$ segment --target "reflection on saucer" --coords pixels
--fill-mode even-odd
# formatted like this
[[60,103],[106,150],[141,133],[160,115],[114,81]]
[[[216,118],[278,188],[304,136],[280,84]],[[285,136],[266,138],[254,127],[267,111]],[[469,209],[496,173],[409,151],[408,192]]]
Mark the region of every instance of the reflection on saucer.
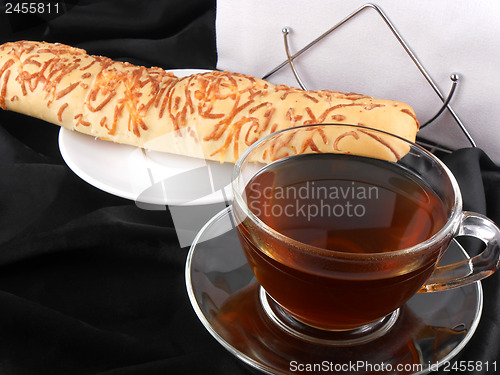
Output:
[[[186,281],[190,298],[197,315],[210,333],[227,349],[238,358],[255,368],[269,374],[306,373],[311,374],[342,373],[349,374],[424,374],[437,369],[439,364],[450,360],[464,347],[474,333],[480,318],[482,306],[482,291],[480,283],[442,292],[417,294],[402,308],[398,319],[387,334],[368,343],[350,346],[333,346],[307,342],[285,332],[271,321],[262,307],[259,295],[259,287],[241,249],[235,230],[230,225],[231,208],[227,208],[214,217],[202,230],[191,247],[186,266]],[[467,256],[455,242],[447,252],[443,261],[448,262],[462,260]]]
[[[236,350],[244,352],[250,348],[259,348],[261,362],[279,364],[277,367],[284,369],[294,364],[289,358],[301,358],[302,367],[297,361],[295,368],[302,368],[309,373],[324,373],[327,368],[338,373],[353,373],[353,366],[356,374],[380,373],[384,368],[389,372],[393,371],[399,374],[411,374],[422,370],[447,354],[449,350],[464,339],[467,332],[462,326],[456,330],[444,327],[435,327],[425,324],[407,305],[403,308],[397,322],[387,334],[367,344],[343,347],[320,345],[302,341],[286,333],[270,321],[261,307],[259,296],[259,284],[253,283],[229,297],[218,311],[212,322],[216,331],[229,341]],[[305,364],[321,364],[316,371],[308,371]]]

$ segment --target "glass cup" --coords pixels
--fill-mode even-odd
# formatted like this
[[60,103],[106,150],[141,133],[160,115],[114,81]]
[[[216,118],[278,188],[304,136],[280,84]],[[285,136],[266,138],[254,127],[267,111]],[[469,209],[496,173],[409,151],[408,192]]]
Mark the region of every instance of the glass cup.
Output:
[[[264,310],[273,322],[290,333],[310,341],[347,345],[367,342],[386,333],[397,320],[400,307],[416,293],[439,291],[462,286],[478,281],[494,273],[500,265],[500,231],[493,221],[478,213],[463,211],[461,194],[454,176],[440,160],[421,147],[398,136],[363,126],[332,124],[318,124],[293,128],[274,133],[253,144],[236,163],[233,176],[233,213],[241,245],[261,287],[260,299]],[[437,266],[450,243],[456,236],[473,236],[484,242],[485,248],[480,254],[462,262],[444,266]]]

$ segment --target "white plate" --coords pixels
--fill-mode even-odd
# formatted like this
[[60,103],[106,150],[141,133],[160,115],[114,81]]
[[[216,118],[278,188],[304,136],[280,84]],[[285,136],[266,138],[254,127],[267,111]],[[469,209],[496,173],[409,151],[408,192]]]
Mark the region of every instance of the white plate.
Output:
[[[82,179],[99,189],[114,195],[143,203],[159,205],[172,205],[187,206],[211,204],[231,201],[230,180],[234,164],[214,162],[172,154],[144,150],[140,148],[105,141],[74,131],[61,128],[59,135],[59,146],[62,157],[71,170]],[[169,70],[179,77],[197,73],[204,72],[204,70],[190,69]]]

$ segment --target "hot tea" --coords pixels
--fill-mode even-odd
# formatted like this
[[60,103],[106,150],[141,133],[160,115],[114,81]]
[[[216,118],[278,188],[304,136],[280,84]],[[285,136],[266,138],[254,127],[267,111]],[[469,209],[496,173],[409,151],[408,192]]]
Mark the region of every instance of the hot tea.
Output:
[[425,182],[410,171],[394,163],[381,160],[341,154],[305,154],[282,159],[265,167],[246,184],[243,196],[249,209],[264,225],[255,225],[254,221],[247,218],[238,223],[238,232],[246,255],[260,284],[283,308],[301,322],[320,328],[338,330],[356,328],[383,317],[399,307],[416,292],[431,274],[444,244],[436,243],[436,248],[417,259],[403,256],[392,257],[391,253],[410,248],[425,241],[439,231],[447,222],[447,213],[441,200]]

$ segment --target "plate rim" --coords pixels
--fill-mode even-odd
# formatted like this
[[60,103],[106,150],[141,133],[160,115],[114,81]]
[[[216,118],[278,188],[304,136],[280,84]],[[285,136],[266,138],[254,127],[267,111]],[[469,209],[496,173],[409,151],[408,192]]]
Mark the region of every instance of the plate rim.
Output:
[[[88,137],[89,141],[110,143],[108,142],[67,128],[61,127],[58,134],[58,144],[60,153],[67,166],[79,177],[86,182],[100,190],[115,196],[131,200],[135,202],[155,205],[192,206],[210,205],[213,204],[230,202],[232,199],[229,189],[231,184],[230,182],[222,189],[207,195],[188,202],[171,199],[164,197],[141,197],[141,195],[119,186],[114,186],[100,180],[75,161],[72,151],[68,147],[68,138],[76,134],[77,136]],[[191,74],[203,73],[213,71],[208,69],[188,68],[180,69],[166,69],[165,72],[171,72],[182,77]],[[125,144],[113,143],[120,147],[122,151],[129,150],[132,152],[136,150],[142,150],[141,155],[146,158],[148,157],[145,149]],[[181,155],[174,155],[177,157],[189,157]]]

